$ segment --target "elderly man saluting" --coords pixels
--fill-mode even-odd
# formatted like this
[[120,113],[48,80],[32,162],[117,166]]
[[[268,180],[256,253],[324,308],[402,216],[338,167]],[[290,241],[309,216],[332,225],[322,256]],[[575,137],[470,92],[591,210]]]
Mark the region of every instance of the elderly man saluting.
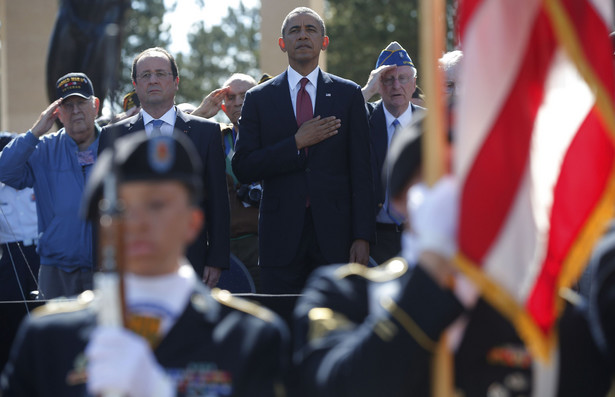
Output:
[[[370,74],[368,81],[362,91],[369,114],[372,167],[376,205],[376,243],[370,247],[370,253],[376,262],[381,263],[399,254],[401,247],[401,236],[405,219],[390,206],[388,188],[382,178],[384,161],[386,157],[394,135],[400,130],[410,125],[417,112],[425,111],[424,108],[414,105],[410,101],[416,88],[417,71],[411,58],[399,43],[393,41],[380,53],[375,68]],[[366,102],[377,93],[383,100],[374,103]]]
[[[39,118],[28,132],[16,138],[0,152],[0,181],[17,189],[33,187],[36,198],[39,238],[38,248],[40,257],[39,289],[44,299],[77,294],[92,287],[93,256],[92,249],[92,224],[81,219],[78,214],[79,205],[84,187],[96,158],[100,128],[95,123],[100,103],[94,92],[90,79],[84,73],[70,73],[57,80],[56,87],[58,99],[42,112]],[[65,126],[57,132],[48,134],[57,118]]]

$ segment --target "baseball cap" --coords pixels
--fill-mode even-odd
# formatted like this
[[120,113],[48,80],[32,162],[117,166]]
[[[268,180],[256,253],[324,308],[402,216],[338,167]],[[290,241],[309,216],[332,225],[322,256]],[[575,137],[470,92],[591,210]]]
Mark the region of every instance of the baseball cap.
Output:
[[76,95],[87,99],[94,95],[94,90],[90,79],[84,73],[72,72],[74,73],[69,73],[59,79],[56,84],[57,98],[66,98],[70,96]]

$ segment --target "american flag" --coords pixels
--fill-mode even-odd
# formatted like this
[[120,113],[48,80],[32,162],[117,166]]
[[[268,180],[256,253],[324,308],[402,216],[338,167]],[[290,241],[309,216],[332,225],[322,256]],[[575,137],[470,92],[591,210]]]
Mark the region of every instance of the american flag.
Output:
[[461,197],[459,219],[459,253],[455,262],[479,287],[483,296],[510,319],[535,355],[546,358],[555,343],[555,324],[564,304],[558,295],[561,288],[572,285],[583,270],[594,243],[602,233],[615,208],[615,122],[614,111],[615,85],[612,47],[608,36],[612,26],[613,6],[611,0],[461,0],[458,24],[464,61],[460,79],[462,86],[456,114],[455,171],[461,184]]

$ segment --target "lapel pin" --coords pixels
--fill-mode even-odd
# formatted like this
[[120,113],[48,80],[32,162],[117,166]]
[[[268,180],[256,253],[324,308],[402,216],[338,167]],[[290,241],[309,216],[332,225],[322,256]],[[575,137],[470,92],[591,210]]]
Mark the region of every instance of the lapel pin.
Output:
[[325,96],[327,97],[331,97],[331,93],[326,93]]

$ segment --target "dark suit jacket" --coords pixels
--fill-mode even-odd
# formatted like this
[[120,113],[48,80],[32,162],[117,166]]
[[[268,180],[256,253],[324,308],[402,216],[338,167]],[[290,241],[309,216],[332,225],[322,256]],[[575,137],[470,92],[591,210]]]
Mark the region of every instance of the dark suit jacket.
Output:
[[356,239],[372,240],[374,223],[367,116],[360,87],[354,83],[320,71],[314,113],[322,118],[333,115],[341,120],[341,126],[337,134],[309,148],[308,156],[297,150],[294,136],[298,128],[291,101],[286,71],[264,84],[255,87],[246,94],[240,121],[240,132],[233,161],[233,169],[238,179],[244,183],[263,180],[259,222],[260,266],[273,267],[288,264],[295,256],[301,236],[308,197],[320,248],[325,258],[331,263],[348,260],[351,242]]
[[[188,247],[187,256],[199,276],[203,276],[204,266],[223,268],[229,268],[230,247],[229,232],[230,225],[229,204],[227,191],[224,154],[221,141],[220,128],[218,124],[201,118],[189,115],[177,110],[175,129],[182,131],[190,137],[201,157],[203,165],[203,174],[204,200],[200,203],[205,215],[206,225],[195,242]],[[113,133],[110,129],[115,129],[115,136],[119,138],[130,133],[144,130],[143,117],[139,114],[115,124],[107,126],[102,130],[99,143],[99,152],[110,146]]]
[[[278,395],[288,355],[288,330],[281,319],[265,308],[252,306],[238,310],[234,307],[247,305],[235,302],[240,298],[233,298],[221,300],[203,287],[195,290],[183,312],[169,331],[153,351],[158,362],[177,383],[178,397],[189,395],[196,390],[199,395],[264,396]],[[85,366],[84,350],[96,325],[96,312],[92,305],[72,301],[54,309],[43,310],[44,314],[35,314],[25,320],[15,340],[10,359],[2,375],[1,389],[4,396],[44,396],[55,397],[86,396],[85,378],[78,376],[84,374]]]
[[[369,115],[370,140],[371,148],[371,153],[372,175],[374,183],[375,206],[376,216],[384,204],[385,198],[385,184],[383,180],[383,166],[388,150],[388,135],[383,103],[382,100],[375,103],[367,103],[366,105]],[[411,103],[410,105],[413,113],[418,110],[423,111],[426,109],[418,106]]]

